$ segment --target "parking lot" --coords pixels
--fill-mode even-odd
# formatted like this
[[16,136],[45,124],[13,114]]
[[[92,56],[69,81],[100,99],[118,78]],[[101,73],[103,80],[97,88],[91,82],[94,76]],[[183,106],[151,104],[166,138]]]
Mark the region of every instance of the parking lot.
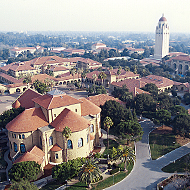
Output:
[[11,104],[12,106],[12,104],[20,94],[21,93],[16,93],[18,94],[4,95],[0,95],[0,113],[1,115],[4,111],[12,108]]

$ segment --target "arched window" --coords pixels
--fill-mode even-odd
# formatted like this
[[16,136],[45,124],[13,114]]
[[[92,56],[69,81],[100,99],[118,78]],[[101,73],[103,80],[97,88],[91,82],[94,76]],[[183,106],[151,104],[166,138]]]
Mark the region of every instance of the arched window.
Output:
[[49,138],[49,146],[53,145],[53,137],[51,135]]
[[67,142],[67,147],[68,149],[72,149],[73,148],[72,143],[71,139],[70,141],[69,139]]
[[22,139],[25,139],[25,136],[26,135],[22,134]]
[[19,139],[21,139],[21,135],[19,133]]
[[55,154],[55,159],[58,159],[58,154]]
[[14,141],[14,151],[17,152],[17,145]]
[[81,137],[78,141],[78,147],[82,147],[83,145],[83,139]]
[[90,132],[93,133],[94,131],[94,125],[92,123],[90,126]]
[[26,144],[20,144],[20,149],[21,153],[25,153],[26,152],[25,145]]

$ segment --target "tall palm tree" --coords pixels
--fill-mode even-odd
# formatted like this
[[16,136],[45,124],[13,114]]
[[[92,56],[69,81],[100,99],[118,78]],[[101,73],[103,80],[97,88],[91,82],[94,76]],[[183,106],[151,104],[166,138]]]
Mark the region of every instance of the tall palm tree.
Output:
[[127,164],[127,163],[134,162],[136,160],[136,156],[134,152],[135,151],[131,149],[133,148],[127,146],[123,151],[122,155],[121,153],[121,158],[122,156],[124,163],[125,161],[125,170],[126,172]]
[[102,86],[103,84],[103,80],[107,78],[107,75],[103,72],[101,72],[98,77],[98,78],[102,80]]
[[93,159],[87,159],[85,164],[83,165],[78,174],[79,180],[80,181],[86,184],[86,186],[87,184],[89,189],[91,186],[90,184],[93,182],[95,182],[99,180],[100,180],[101,174],[101,172],[97,164],[97,161]]
[[119,77],[121,73],[121,69],[122,69],[120,65],[117,71],[118,79],[119,81]]
[[81,74],[82,81],[83,83],[83,79],[86,78],[86,73],[83,71]]
[[97,80],[97,76],[98,75],[94,74],[93,73],[92,78],[94,82],[94,95],[95,93],[95,81]]
[[109,149],[109,138],[108,140],[109,130],[110,128],[113,124],[113,122],[111,118],[107,116],[104,120],[103,122],[105,127],[107,130],[107,149]]
[[74,82],[74,77],[76,73],[76,69],[74,68],[73,67],[70,71],[70,73],[73,77],[73,84]]
[[70,137],[71,133],[71,129],[70,128],[66,126],[62,132],[62,134],[64,138],[64,143],[65,147],[64,148],[66,161],[67,163],[67,139]]

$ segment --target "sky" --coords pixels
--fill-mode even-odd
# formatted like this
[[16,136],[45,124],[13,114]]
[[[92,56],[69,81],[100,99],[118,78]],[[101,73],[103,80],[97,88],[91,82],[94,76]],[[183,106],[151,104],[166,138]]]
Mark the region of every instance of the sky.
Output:
[[0,0],[0,31],[109,31],[144,32],[154,32],[159,19],[163,13],[167,20],[170,27],[170,32],[186,33],[190,33],[190,10],[189,12],[190,4],[190,0]]

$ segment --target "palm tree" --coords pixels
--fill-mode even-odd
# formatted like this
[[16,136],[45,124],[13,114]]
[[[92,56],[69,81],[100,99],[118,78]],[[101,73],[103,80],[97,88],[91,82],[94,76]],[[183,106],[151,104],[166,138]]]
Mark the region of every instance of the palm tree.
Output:
[[117,71],[118,79],[119,81],[119,76],[121,73],[121,68],[122,70],[121,66],[119,66]]
[[73,84],[74,82],[74,77],[76,73],[76,69],[74,68],[73,67],[70,71],[70,73],[73,77]]
[[135,151],[131,149],[133,148],[127,146],[123,151],[122,155],[120,156],[122,157],[124,162],[125,162],[125,170],[126,172],[127,164],[127,163],[134,162],[136,160],[136,156],[134,152]]
[[67,139],[70,137],[71,133],[71,129],[70,128],[66,126],[62,132],[62,134],[64,138],[64,143],[65,147],[64,148],[66,161],[67,163]]
[[94,95],[95,93],[95,81],[97,80],[97,76],[98,75],[94,74],[93,73],[92,78],[94,82]]
[[83,71],[81,74],[82,81],[80,82],[83,82],[83,79],[86,78],[86,73]]
[[110,128],[113,124],[113,122],[111,118],[107,116],[104,120],[103,122],[105,127],[106,129],[107,127],[107,149],[109,149],[109,138],[108,140],[109,130]]
[[126,65],[124,69],[126,72],[131,70],[130,69],[128,66],[127,66]]
[[101,172],[97,164],[97,161],[93,159],[87,159],[85,164],[83,165],[78,174],[79,180],[80,181],[86,184],[86,186],[87,184],[89,189],[91,186],[90,184],[93,182],[99,181],[101,176]]
[[103,80],[107,78],[107,75],[103,72],[101,72],[98,77],[98,78],[102,80],[102,86],[103,84]]
[[113,69],[112,65],[111,67],[110,65],[109,70],[112,71]]

